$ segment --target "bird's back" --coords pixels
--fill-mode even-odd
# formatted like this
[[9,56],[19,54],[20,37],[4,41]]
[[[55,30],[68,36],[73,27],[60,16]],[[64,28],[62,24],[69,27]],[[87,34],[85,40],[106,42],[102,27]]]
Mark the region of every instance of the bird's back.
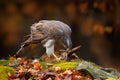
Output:
[[49,38],[61,37],[68,36],[71,34],[71,30],[69,26],[66,24],[60,21],[52,20],[43,20],[39,21],[39,22],[32,25],[31,28],[31,32],[33,40],[46,38],[50,37]]
[[55,30],[58,29],[68,34],[71,34],[71,30],[69,26],[66,24],[60,21],[54,20],[43,20],[39,21],[41,23],[45,23],[50,27],[54,28]]

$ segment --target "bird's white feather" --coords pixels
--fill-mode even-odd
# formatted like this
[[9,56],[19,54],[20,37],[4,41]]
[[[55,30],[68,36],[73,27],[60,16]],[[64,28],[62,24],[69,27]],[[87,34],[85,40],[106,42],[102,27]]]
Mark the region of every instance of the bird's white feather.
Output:
[[46,46],[46,53],[48,56],[49,58],[54,52],[54,46],[55,40],[53,39],[51,39],[47,41],[44,45],[45,48]]

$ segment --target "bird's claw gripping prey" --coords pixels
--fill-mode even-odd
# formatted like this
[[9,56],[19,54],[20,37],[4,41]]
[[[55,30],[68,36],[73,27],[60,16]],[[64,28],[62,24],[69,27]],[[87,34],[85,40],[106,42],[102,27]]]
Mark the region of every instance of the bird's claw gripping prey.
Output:
[[60,43],[64,44],[64,47],[67,49],[71,49],[72,45],[71,38],[71,32],[72,32],[70,27],[66,24],[60,21],[54,20],[42,20],[37,23],[33,24],[30,28],[31,28],[31,32],[29,36],[27,36],[27,40],[23,42],[22,46],[21,44],[21,49],[17,52],[18,53],[14,55],[17,55],[21,52],[24,47],[27,47],[25,46],[31,44],[35,43],[33,44],[39,43],[43,45],[46,49],[46,53],[48,56],[49,58],[52,54],[56,59],[56,60],[60,60],[61,59],[57,57],[54,53],[54,47],[57,42]]

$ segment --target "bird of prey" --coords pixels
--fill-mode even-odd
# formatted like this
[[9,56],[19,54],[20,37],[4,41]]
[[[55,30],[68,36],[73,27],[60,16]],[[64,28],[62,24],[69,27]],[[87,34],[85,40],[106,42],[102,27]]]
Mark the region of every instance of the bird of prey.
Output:
[[49,58],[52,54],[56,59],[58,59],[56,55],[54,53],[54,46],[56,43],[57,42],[61,43],[66,49],[67,50],[71,49],[72,47],[71,36],[71,32],[72,32],[70,27],[66,24],[60,21],[54,20],[42,20],[37,23],[33,24],[30,28],[31,28],[31,32],[30,35],[26,36],[28,37],[27,40],[22,43],[21,47],[16,54],[16,55],[19,54],[22,49],[30,44],[35,44],[33,43],[37,44],[35,43],[41,43],[46,49],[46,53]]

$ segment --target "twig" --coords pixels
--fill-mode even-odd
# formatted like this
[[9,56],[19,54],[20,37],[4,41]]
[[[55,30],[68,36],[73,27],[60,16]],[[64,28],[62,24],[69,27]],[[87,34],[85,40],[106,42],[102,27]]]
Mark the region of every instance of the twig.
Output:
[[81,48],[81,45],[80,45],[66,52],[68,53],[68,57],[72,55],[74,52],[80,48]]

